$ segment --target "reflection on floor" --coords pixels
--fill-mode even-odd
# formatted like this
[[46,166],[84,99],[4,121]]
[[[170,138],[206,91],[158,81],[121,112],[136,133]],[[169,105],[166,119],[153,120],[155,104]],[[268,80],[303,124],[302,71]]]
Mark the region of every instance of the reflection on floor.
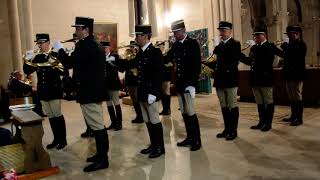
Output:
[[[320,179],[320,111],[316,108],[306,108],[304,112],[305,123],[298,127],[290,127],[287,123],[281,122],[281,119],[289,114],[289,107],[276,106],[273,128],[270,132],[264,133],[260,131],[250,130],[249,127],[257,123],[256,105],[252,103],[239,103],[240,111],[239,137],[235,141],[229,142],[215,138],[216,133],[222,130],[223,124],[220,108],[216,95],[197,95],[195,104],[201,128],[203,148],[196,152],[191,152],[186,148],[176,148],[176,142],[184,137],[185,133],[184,126],[178,109],[177,98],[173,97],[171,116],[161,117],[164,127],[164,131],[166,152],[165,156],[152,160],[143,155],[138,154],[140,150],[148,145],[148,138],[144,124],[131,124],[131,119],[135,117],[131,106],[123,105],[124,128],[121,132],[109,131],[110,149],[109,154],[110,166],[107,170],[103,170],[92,173],[83,173],[82,168],[86,165],[85,160],[87,156],[92,155],[95,151],[95,145],[93,139],[80,139],[80,133],[84,131],[85,126],[79,105],[74,102],[63,101],[62,107],[67,123],[68,147],[61,151],[49,151],[52,161],[63,170],[60,174],[45,179],[51,180],[56,179],[73,179],[77,180],[88,179],[93,180],[97,179],[124,180],[173,180],[248,179]],[[52,140],[52,135],[47,119],[44,124],[45,131],[44,140],[44,146]],[[109,118],[105,107],[105,123],[109,125]]]

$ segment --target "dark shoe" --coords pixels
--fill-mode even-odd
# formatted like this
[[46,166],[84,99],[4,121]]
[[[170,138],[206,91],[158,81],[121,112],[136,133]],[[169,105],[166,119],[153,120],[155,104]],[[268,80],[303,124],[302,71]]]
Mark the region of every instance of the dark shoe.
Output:
[[282,121],[287,122],[292,122],[292,117],[288,117],[290,118],[283,118]]
[[149,158],[155,158],[159,157],[163,154],[165,154],[165,152],[164,148],[160,147],[155,147],[157,148],[153,148],[152,152],[150,153]]
[[67,143],[66,142],[62,142],[62,143],[57,144],[56,149],[59,150],[65,148],[66,145],[67,147]]
[[298,126],[303,124],[303,121],[301,120],[296,119],[294,120],[290,123],[290,126]]
[[96,154],[92,156],[87,158],[86,161],[87,162],[94,162],[98,161],[99,157],[98,154]]
[[145,122],[141,119],[136,119],[138,118],[135,119],[130,122],[138,124],[140,124]]
[[187,137],[186,139],[182,141],[177,143],[177,146],[182,147],[186,147],[191,145],[191,143],[192,139]]
[[85,132],[81,134],[81,138],[95,137],[94,136],[94,131],[90,128],[88,127],[86,131]]
[[151,144],[148,148],[144,149],[143,149],[139,152],[142,154],[149,154],[153,151],[153,147]]
[[271,124],[265,124],[264,126],[263,124],[263,128],[262,126],[260,130],[264,132],[266,132],[272,129],[272,128]]
[[161,110],[163,111],[158,114],[161,115],[170,115],[171,114],[171,110],[169,109],[170,110],[166,109],[163,109],[165,110]]
[[47,149],[51,149],[55,148],[58,144],[58,142],[54,141],[52,143],[47,145],[46,147]]
[[228,133],[226,137],[226,140],[229,141],[234,140],[237,136],[237,132],[230,132],[232,133]]
[[182,141],[177,143],[177,146],[180,147],[186,147],[191,145],[192,137],[191,135],[192,131],[191,133],[190,121],[188,115],[184,114],[182,115],[183,117],[183,119],[185,126],[187,137]]
[[109,166],[109,165],[108,161],[104,162],[94,162],[88,166],[83,169],[84,172],[90,172],[99,170],[108,168]]
[[250,129],[256,130],[261,129],[264,125],[260,123],[254,126],[251,126]]
[[219,138],[226,138],[227,134],[228,133],[224,130],[223,132],[217,134],[216,137]]

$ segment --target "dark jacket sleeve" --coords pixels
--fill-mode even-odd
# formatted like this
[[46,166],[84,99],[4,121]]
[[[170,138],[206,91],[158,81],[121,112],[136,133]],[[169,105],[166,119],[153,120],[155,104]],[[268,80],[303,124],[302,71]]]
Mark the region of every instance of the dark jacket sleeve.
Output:
[[155,48],[154,51],[155,51],[153,60],[151,68],[152,75],[151,76],[150,85],[148,90],[149,94],[155,95],[157,98],[161,98],[160,97],[159,89],[161,88],[161,81],[162,83],[161,76],[162,72],[163,56],[160,50]]
[[192,55],[192,57],[191,59],[193,63],[193,65],[191,67],[193,68],[193,72],[190,78],[189,83],[190,81],[190,86],[196,86],[198,83],[201,70],[201,54],[199,45],[197,41],[195,40],[193,40],[191,46],[190,45],[191,49],[189,50],[194,52],[190,54]]

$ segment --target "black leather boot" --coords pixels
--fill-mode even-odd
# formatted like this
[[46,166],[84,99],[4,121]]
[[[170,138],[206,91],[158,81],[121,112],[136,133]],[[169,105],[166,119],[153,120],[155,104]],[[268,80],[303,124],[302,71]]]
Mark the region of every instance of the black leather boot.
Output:
[[228,133],[226,137],[226,140],[234,140],[237,136],[237,130],[239,118],[239,108],[237,107],[230,109],[231,118],[230,125],[230,131],[228,131]]
[[86,126],[86,131],[85,132],[81,134],[81,138],[95,137],[94,136],[94,132],[87,123],[85,120]]
[[260,129],[262,128],[264,124],[262,123],[266,120],[264,120],[266,116],[265,117],[266,112],[266,108],[265,104],[258,104],[257,107],[258,108],[259,122],[257,125],[253,126],[250,127],[250,128],[255,130]]
[[171,99],[171,96],[170,95],[168,96],[163,96],[162,99],[162,103],[163,109],[161,113],[158,114],[162,115],[170,115],[171,113],[170,105],[171,101],[170,103]]
[[142,116],[142,113],[141,108],[139,102],[135,102],[133,105],[136,113],[136,118],[130,122],[134,123],[144,123]]
[[230,124],[231,116],[229,107],[224,107],[223,109],[222,107],[222,112],[224,123],[224,127],[225,127],[223,131],[223,132],[217,134],[216,137],[219,138],[225,138],[227,135],[228,129],[230,129]]
[[192,133],[192,141],[190,149],[190,151],[196,151],[200,149],[202,145],[201,140],[201,135],[200,131],[199,122],[197,117],[195,113],[194,115],[190,117]]
[[295,104],[295,108],[296,112],[295,111],[296,116],[292,121],[290,124],[290,126],[298,126],[303,124],[303,101],[299,100],[301,101],[297,101]]
[[163,154],[165,154],[164,142],[163,135],[163,128],[161,122],[160,123],[154,124],[152,124],[152,132],[154,139],[155,144],[153,148],[152,147],[152,152],[150,153],[149,158],[156,158],[162,155]]
[[261,126],[261,131],[265,132],[269,131],[272,127],[272,123],[274,112],[275,105],[273,103],[271,104],[267,104],[266,107],[266,111],[265,118],[262,128]]
[[104,129],[100,130],[96,130],[95,133],[95,137],[97,153],[95,161],[91,164],[83,169],[84,172],[89,172],[96,171],[101,169],[105,169],[109,167],[108,156],[109,144],[107,131]]
[[177,143],[177,146],[182,147],[190,146],[191,144],[192,138],[190,122],[189,118],[187,114],[182,114],[184,123],[185,125],[186,132],[187,136],[186,136],[185,140],[182,141]]
[[116,120],[114,128],[115,131],[118,131],[122,129],[122,112],[121,107],[120,105],[116,105],[115,107],[116,113]]
[[286,122],[290,122],[294,119],[296,115],[295,114],[295,103],[291,103],[291,114],[289,118],[283,118],[282,121]]
[[110,118],[111,122],[110,126],[106,128],[106,130],[110,130],[115,128],[116,120],[116,116],[113,104],[112,106],[107,106],[108,111]]
[[139,152],[142,154],[150,154],[152,151],[155,144],[155,142],[154,138],[155,140],[154,136],[153,131],[152,127],[153,129],[152,123],[148,122],[147,121],[146,125],[148,132],[150,140],[150,144],[148,148],[144,149],[143,149]]
[[58,144],[58,132],[59,134],[57,127],[58,129],[58,124],[56,116],[55,118],[49,118],[49,121],[53,135],[53,139],[54,138],[52,142],[53,143],[48,144],[46,147],[47,149],[51,149],[55,148]]
[[56,119],[58,126],[57,125],[58,134],[57,132],[58,140],[58,144],[56,145],[56,149],[61,150],[59,149],[63,149],[67,144],[66,135],[66,126],[64,117],[63,115],[56,118],[58,119]]

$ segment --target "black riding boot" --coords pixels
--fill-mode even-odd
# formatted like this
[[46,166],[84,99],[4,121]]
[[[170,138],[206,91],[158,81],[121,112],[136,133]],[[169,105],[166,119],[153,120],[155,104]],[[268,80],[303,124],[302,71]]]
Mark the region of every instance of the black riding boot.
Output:
[[[92,164],[91,164],[83,169],[84,172],[89,172],[107,168],[109,167],[108,156],[109,144],[107,131],[104,129],[100,130],[96,130],[95,133],[95,137],[97,154],[90,158],[94,159]],[[87,160],[89,163],[88,159],[90,159],[89,157]]]
[[257,125],[249,127],[252,129],[260,129],[262,128],[264,124],[262,123],[266,120],[263,119],[265,119],[266,109],[265,104],[258,104],[257,107],[258,108],[259,122]]
[[297,101],[295,104],[296,117],[294,118],[290,124],[290,126],[298,126],[302,124],[303,124],[303,101],[299,100],[301,101]]
[[114,128],[115,131],[121,130],[122,128],[122,112],[121,107],[120,105],[116,105],[115,107],[116,113],[116,122]]
[[110,130],[115,128],[116,120],[116,116],[115,112],[114,107],[112,104],[111,106],[107,106],[108,111],[110,118],[111,122],[110,126],[106,128],[106,130]]
[[154,147],[152,148],[152,152],[150,153],[149,158],[156,158],[162,155],[163,154],[165,154],[164,142],[163,135],[163,128],[161,122],[160,122],[156,124],[152,124],[152,132],[154,139]]
[[219,138],[225,138],[227,135],[228,129],[230,129],[230,126],[231,116],[229,107],[224,107],[223,109],[222,107],[222,112],[224,123],[224,128],[223,132],[217,134],[216,137]]
[[59,143],[58,140],[59,142],[58,133],[59,133],[57,127],[58,129],[59,122],[57,122],[57,118],[56,117],[54,118],[49,118],[49,121],[53,135],[53,139],[54,138],[52,142],[52,143],[47,145],[46,148],[49,149],[55,148],[58,144]]
[[66,127],[65,120],[63,115],[60,116],[56,118],[56,119],[58,126],[57,125],[58,133],[57,132],[58,139],[58,143],[56,147],[56,149],[61,150],[59,149],[63,149],[67,144],[66,135]]
[[190,117],[192,133],[192,141],[190,149],[190,151],[196,151],[200,149],[202,145],[201,140],[201,135],[200,131],[199,122],[197,117],[195,113],[194,115]]
[[130,122],[134,123],[141,123],[145,122],[143,121],[141,108],[139,102],[134,102],[133,104],[136,114],[136,118]]
[[155,145],[155,143],[153,129],[152,129],[153,127],[151,122],[147,122],[146,125],[148,132],[150,140],[150,144],[148,148],[144,149],[143,149],[139,152],[142,154],[150,154],[152,152],[153,148]]
[[261,127],[261,131],[265,132],[270,130],[272,127],[272,123],[274,112],[275,105],[273,103],[271,104],[267,104],[266,109],[265,119],[263,124],[264,124],[262,128]]
[[82,138],[93,137],[94,137],[94,132],[87,123],[86,119],[85,121],[86,127],[86,131],[83,133],[81,135]]
[[177,143],[177,146],[182,147],[190,146],[191,145],[192,137],[191,127],[189,118],[187,114],[182,114],[184,123],[185,124],[186,134],[187,135],[185,139],[185,140],[182,141]]
[[239,108],[237,107],[230,109],[231,118],[230,125],[230,131],[228,131],[228,133],[226,137],[226,140],[234,140],[237,136],[237,130],[239,118]]

